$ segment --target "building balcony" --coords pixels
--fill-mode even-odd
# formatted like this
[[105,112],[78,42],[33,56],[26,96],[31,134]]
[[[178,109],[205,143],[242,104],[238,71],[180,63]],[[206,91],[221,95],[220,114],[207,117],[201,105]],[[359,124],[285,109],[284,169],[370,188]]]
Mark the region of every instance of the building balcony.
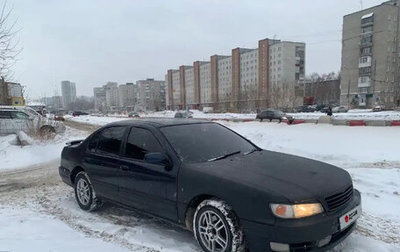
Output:
[[370,77],[369,77],[363,76],[365,77],[359,77],[358,82],[358,87],[361,88],[370,87],[371,83],[371,81]]

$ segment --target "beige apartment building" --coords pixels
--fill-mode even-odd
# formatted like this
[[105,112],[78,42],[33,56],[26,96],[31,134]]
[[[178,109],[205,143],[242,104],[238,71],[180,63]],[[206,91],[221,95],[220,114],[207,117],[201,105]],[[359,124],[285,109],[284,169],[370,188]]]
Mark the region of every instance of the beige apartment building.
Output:
[[395,0],[385,2],[380,5],[366,9],[344,16],[343,21],[342,54],[341,77],[341,92],[340,101],[341,105],[354,107],[367,108],[371,108],[375,106],[383,106],[387,108],[400,107],[400,84],[399,73],[400,63],[399,16],[399,1]]
[[[302,104],[302,97],[294,97],[295,89],[298,85],[299,80],[303,80],[305,73],[305,43],[263,39],[258,42],[258,48],[253,49],[243,48],[232,49],[232,55],[210,55],[210,61],[196,61],[191,65],[182,65],[177,70],[169,69],[165,77],[166,83],[166,101],[168,109],[178,109],[212,107],[216,110],[223,111],[242,111],[266,108],[270,106],[284,108],[297,106]],[[287,103],[273,104],[271,97],[278,92]]]
[[165,109],[165,101],[166,97],[165,92],[165,81],[156,80],[149,78],[145,80],[140,80],[136,82],[137,90],[137,102],[135,110],[150,111],[157,111]]

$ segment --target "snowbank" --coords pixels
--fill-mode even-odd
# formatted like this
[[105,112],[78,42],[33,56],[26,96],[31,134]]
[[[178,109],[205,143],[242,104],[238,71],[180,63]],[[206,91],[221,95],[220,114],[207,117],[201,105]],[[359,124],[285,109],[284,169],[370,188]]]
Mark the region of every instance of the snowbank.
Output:
[[[0,136],[0,170],[6,170],[20,168],[47,162],[60,158],[61,152],[67,141],[85,138],[87,133],[67,128],[66,132],[56,136],[54,140],[45,141],[33,140],[27,136],[23,140],[29,141],[29,145],[25,146],[15,145],[17,142],[15,135]],[[19,135],[24,137],[24,133]]]

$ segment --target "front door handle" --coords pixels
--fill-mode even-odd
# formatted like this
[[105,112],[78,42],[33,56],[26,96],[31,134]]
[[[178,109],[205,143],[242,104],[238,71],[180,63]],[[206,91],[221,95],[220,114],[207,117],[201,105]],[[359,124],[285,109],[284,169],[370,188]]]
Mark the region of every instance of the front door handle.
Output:
[[124,171],[128,171],[129,170],[129,166],[125,165],[121,165],[120,168],[120,169]]

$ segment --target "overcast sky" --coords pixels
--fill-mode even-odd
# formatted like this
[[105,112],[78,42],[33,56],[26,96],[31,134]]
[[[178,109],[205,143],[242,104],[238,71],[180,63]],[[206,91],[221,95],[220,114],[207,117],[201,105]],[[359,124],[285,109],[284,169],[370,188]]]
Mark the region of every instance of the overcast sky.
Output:
[[[26,86],[29,99],[60,94],[60,82],[67,79],[77,84],[77,95],[93,95],[93,87],[102,85],[109,81],[115,81],[121,84],[147,78],[164,79],[167,69],[176,68],[181,65],[192,65],[195,60],[208,60],[211,54],[230,54],[232,48],[239,47],[255,48],[259,39],[270,38],[306,42],[306,75],[314,72],[323,73],[340,70],[341,56],[341,39],[342,19],[344,15],[361,9],[361,0],[331,0],[327,1],[305,0],[262,0],[258,1],[226,0],[213,1],[209,0],[176,1],[168,0],[107,0],[99,1],[77,0],[70,1],[32,0],[8,1],[8,5],[13,7],[13,17],[18,18],[19,38],[23,50],[15,67],[15,80]],[[362,0],[363,8],[379,4],[384,0]]]

